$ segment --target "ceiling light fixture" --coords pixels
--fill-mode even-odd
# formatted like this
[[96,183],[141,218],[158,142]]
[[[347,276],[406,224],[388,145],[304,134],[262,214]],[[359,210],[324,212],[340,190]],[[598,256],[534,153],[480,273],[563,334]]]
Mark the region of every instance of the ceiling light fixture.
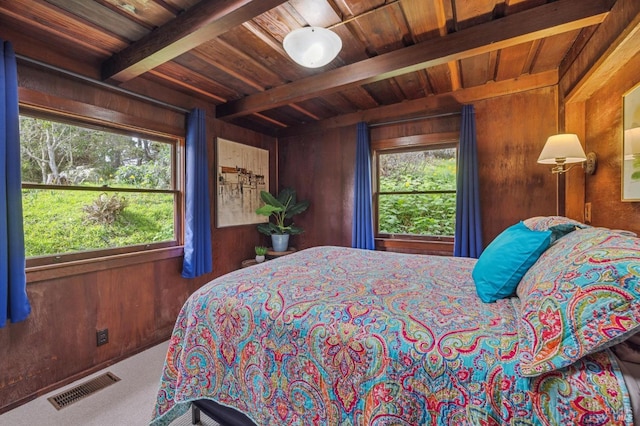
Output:
[[288,55],[297,63],[305,67],[312,68],[322,67],[332,61],[338,54],[342,47],[342,42],[339,36],[332,31],[321,27],[304,27],[291,32],[283,39],[283,46]]

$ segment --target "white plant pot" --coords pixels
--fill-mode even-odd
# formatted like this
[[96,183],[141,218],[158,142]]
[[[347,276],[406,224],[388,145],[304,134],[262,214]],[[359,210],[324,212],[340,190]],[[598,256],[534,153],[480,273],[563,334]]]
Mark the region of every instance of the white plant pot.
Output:
[[255,259],[257,263],[261,263],[265,261],[265,256],[263,255],[257,255],[256,254]]

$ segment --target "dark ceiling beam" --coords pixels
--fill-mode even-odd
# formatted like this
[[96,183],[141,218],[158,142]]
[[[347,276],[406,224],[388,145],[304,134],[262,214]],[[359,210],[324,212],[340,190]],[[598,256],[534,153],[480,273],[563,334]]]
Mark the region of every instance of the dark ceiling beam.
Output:
[[559,86],[561,94],[565,96],[565,102],[584,102],[597,90],[601,88],[610,77],[637,53],[640,42],[640,3],[636,0],[618,0],[606,20],[593,33],[589,40],[572,63],[566,67],[561,66],[561,72],[565,67],[566,71],[562,76]]
[[172,5],[170,5],[163,0],[152,0],[152,1],[162,7],[166,10],[174,15],[178,15],[180,13],[180,9]]
[[296,81],[276,88],[221,105],[217,107],[217,117],[225,120],[325,95],[352,87],[395,77],[404,74],[517,45],[560,33],[574,30],[601,23],[607,15],[612,5],[612,0],[560,0],[456,32],[449,35],[425,41],[409,47],[391,52]]
[[277,137],[287,137],[322,132],[332,128],[339,128],[354,125],[359,122],[365,122],[372,124],[388,121],[392,116],[393,120],[402,119],[423,115],[428,111],[429,115],[461,111],[463,105],[497,97],[511,95],[515,93],[557,85],[559,80],[558,71],[554,69],[540,73],[521,76],[517,78],[487,83],[483,85],[416,99],[342,115],[294,127],[278,130]]
[[228,31],[233,28],[282,4],[287,0],[206,0],[197,4],[166,24],[152,32],[123,50],[115,54],[102,64],[102,79],[123,82],[130,80]]

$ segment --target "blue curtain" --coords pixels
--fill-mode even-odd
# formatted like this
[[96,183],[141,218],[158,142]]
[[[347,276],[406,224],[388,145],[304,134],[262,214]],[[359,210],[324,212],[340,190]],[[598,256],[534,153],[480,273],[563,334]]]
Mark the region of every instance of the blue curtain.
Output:
[[210,212],[208,163],[207,158],[206,116],[204,111],[200,109],[194,109],[188,116],[187,120],[186,143],[186,179],[185,208],[185,232],[184,255],[182,276],[186,278],[193,278],[208,273],[212,271],[212,258]]
[[476,134],[475,113],[473,105],[464,105],[462,112],[460,139],[460,144],[458,156],[456,218],[454,246],[454,256],[478,258],[483,251],[479,190]]
[[372,209],[371,168],[371,163],[369,141],[369,132],[368,125],[363,122],[357,123],[357,136],[356,159],[353,221],[352,232],[352,247],[357,248],[375,250]]
[[31,310],[26,291],[25,256],[22,210],[19,124],[17,70],[16,58],[11,44],[0,39],[0,109],[0,234],[0,327],[4,327],[8,319],[13,323],[27,319]]

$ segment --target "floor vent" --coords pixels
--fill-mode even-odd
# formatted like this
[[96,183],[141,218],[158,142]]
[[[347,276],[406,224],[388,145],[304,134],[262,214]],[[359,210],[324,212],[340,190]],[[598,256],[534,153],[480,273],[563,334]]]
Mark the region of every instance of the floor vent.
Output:
[[121,380],[111,372],[107,372],[73,388],[65,391],[55,396],[47,398],[57,410],[59,410],[104,388]]

